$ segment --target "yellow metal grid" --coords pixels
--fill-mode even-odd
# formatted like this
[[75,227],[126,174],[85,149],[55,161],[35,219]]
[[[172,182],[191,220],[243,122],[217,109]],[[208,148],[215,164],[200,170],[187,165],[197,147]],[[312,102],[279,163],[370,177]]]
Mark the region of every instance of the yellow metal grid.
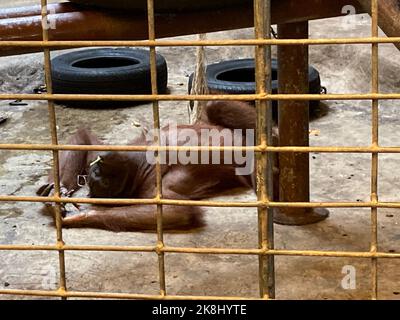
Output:
[[[55,193],[52,197],[0,196],[1,201],[53,202],[56,206],[56,220],[57,240],[54,245],[0,245],[0,250],[43,251],[57,251],[59,255],[59,267],[60,271],[59,288],[54,291],[1,289],[0,294],[7,295],[26,295],[68,298],[73,297],[137,299],[170,299],[174,300],[191,299],[241,299],[241,297],[203,296],[186,296],[168,295],[166,291],[164,259],[164,253],[220,254],[255,255],[259,258],[259,276],[260,298],[265,300],[274,299],[274,256],[298,256],[366,258],[371,260],[371,299],[377,299],[378,293],[377,258],[400,258],[400,253],[379,252],[377,242],[377,208],[400,208],[400,202],[380,202],[378,198],[378,153],[400,153],[400,147],[379,147],[378,117],[379,100],[400,99],[400,93],[379,94],[378,70],[379,44],[400,42],[400,37],[383,38],[378,36],[378,0],[371,0],[372,37],[358,38],[311,39],[270,39],[269,33],[271,0],[254,0],[255,39],[247,40],[224,40],[164,41],[155,39],[154,10],[154,0],[147,0],[149,40],[143,41],[50,41],[47,29],[43,27],[43,41],[0,41],[0,47],[42,47],[44,51],[47,93],[42,95],[24,94],[0,94],[0,100],[48,100],[50,130],[52,139],[51,144],[0,144],[0,150],[51,150],[53,154],[53,170],[55,185]],[[60,150],[132,151],[143,151],[150,150],[158,152],[168,150],[184,151],[209,150],[254,150],[257,154],[257,201],[249,202],[191,201],[163,199],[162,194],[160,163],[156,162],[156,196],[152,199],[113,199],[61,198],[60,193],[58,162]],[[160,129],[159,110],[159,101],[206,100],[255,100],[257,111],[257,145],[253,147],[161,147],[156,137],[156,146],[106,146],[102,145],[86,146],[62,145],[58,144],[54,100],[109,100],[118,101],[153,100],[153,121],[155,129]],[[372,80],[370,93],[314,95],[306,94],[272,94],[269,85],[270,49],[272,45],[322,45],[325,44],[372,44]],[[270,199],[270,155],[276,152],[366,153],[371,154],[371,197],[369,202],[275,202]],[[167,46],[234,46],[236,45],[254,46],[256,63],[256,94],[240,95],[157,95],[156,48]],[[53,94],[51,86],[51,73],[50,50],[57,48],[90,47],[88,46],[138,46],[150,48],[152,95],[75,95]],[[270,100],[320,100],[372,100],[372,138],[371,145],[362,147],[273,147],[270,142]],[[365,252],[303,250],[282,250],[273,248],[273,232],[272,209],[278,207],[337,208],[371,208],[371,241],[370,250]],[[170,204],[184,206],[236,207],[258,207],[259,225],[259,247],[255,249],[245,249],[173,247],[163,244],[162,207]],[[119,204],[157,204],[157,243],[153,246],[106,246],[68,245],[63,242],[60,203]],[[65,260],[64,253],[69,250],[78,251],[153,252],[158,254],[160,295],[96,292],[77,292],[68,290],[65,277]],[[47,0],[41,0],[43,24],[47,19]]]

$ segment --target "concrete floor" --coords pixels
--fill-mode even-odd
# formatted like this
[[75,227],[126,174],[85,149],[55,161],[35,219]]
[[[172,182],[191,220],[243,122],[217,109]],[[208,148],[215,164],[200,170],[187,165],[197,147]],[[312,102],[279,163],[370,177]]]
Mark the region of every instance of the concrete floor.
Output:
[[[278,299],[368,299],[370,295],[370,261],[365,259],[292,257],[276,257],[276,291]],[[219,255],[166,254],[167,293],[182,295],[214,295],[258,297],[258,261],[256,257]],[[158,294],[157,255],[144,253],[66,252],[68,290],[125,292],[149,294]],[[275,225],[275,248],[294,249],[362,251],[370,250],[370,209],[331,209],[330,219],[314,225],[297,227]],[[370,156],[359,154],[313,154],[311,158],[311,201],[368,201],[370,189]],[[183,234],[166,234],[165,243],[172,246],[253,248],[257,247],[257,215],[255,209],[230,209],[206,208],[208,226],[198,232]],[[370,85],[370,46],[361,45],[347,46],[314,46],[310,48],[310,62],[320,70],[323,84],[330,93],[368,92]],[[109,110],[70,109],[57,105],[57,116],[60,142],[66,142],[67,137],[82,125],[88,125],[102,138],[112,143],[124,143],[140,132],[132,122],[151,123],[152,107],[148,104],[129,108]],[[368,145],[371,139],[371,114],[369,101],[332,101],[323,103],[328,112],[311,123],[311,128],[319,135],[311,134],[311,144],[315,146],[333,146]],[[57,281],[57,253],[4,251],[0,253],[0,288],[17,289],[55,289]],[[0,208],[0,244],[54,244],[55,232],[48,219],[39,213],[41,205],[30,203],[1,203]],[[47,171],[51,166],[51,154],[47,152],[1,151],[0,156],[0,195],[34,195],[35,189],[44,182]],[[28,106],[9,106],[9,101],[1,101],[0,110],[10,118],[0,129],[0,143],[46,143],[50,142],[46,102],[28,101]],[[0,92],[29,92],[43,81],[42,54],[33,54],[24,56],[0,58]],[[153,245],[156,240],[155,234],[137,233],[116,233],[94,230],[64,230],[66,244]],[[195,57],[193,48],[163,48],[159,50],[169,63],[169,90],[175,94],[185,94],[187,89],[187,77],[194,69]],[[379,198],[384,201],[399,201],[398,191],[400,187],[398,165],[400,155],[381,155],[379,165]],[[310,37],[368,36],[370,31],[369,17],[363,16],[364,23],[352,28],[342,19],[333,19],[311,22]],[[381,45],[380,50],[380,88],[382,92],[399,92],[400,53],[391,45]],[[399,211],[394,209],[379,210],[379,250],[385,252],[400,252]],[[399,101],[385,101],[380,103],[380,143],[385,146],[398,146],[400,142],[396,133],[400,126],[398,119]],[[398,299],[400,291],[400,261],[383,259],[379,263],[379,299]],[[208,62],[252,56],[253,48],[212,48],[207,49]],[[187,123],[187,103],[162,102],[160,107],[162,124],[172,118]],[[355,266],[356,273],[356,288],[351,291],[341,288],[342,268],[347,265]],[[252,29],[210,34],[210,38],[251,38]],[[250,200],[255,198],[252,193],[223,197],[224,200]],[[0,296],[0,299],[22,299],[14,296]]]

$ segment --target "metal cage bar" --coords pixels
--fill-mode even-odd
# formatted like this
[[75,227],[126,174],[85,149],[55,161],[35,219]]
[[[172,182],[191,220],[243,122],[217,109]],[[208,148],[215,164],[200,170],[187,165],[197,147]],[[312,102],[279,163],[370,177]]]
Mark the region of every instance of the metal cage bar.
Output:
[[375,99],[380,100],[400,100],[400,93],[370,93],[358,94],[354,93],[352,94],[249,94],[227,95],[168,95],[164,94],[150,95],[125,95],[73,94],[0,94],[0,100],[52,100],[57,101],[61,100],[84,101],[157,101],[206,101],[225,100],[229,101],[270,100],[371,100]]
[[[157,250],[159,270],[160,296],[166,296],[165,269],[165,264],[164,253],[162,250],[164,246],[163,233],[163,212],[162,203],[157,203]],[[153,95],[158,93],[157,88],[156,49],[155,47],[150,47],[150,58],[151,80],[151,90]],[[149,40],[155,40],[154,8],[154,0],[147,0],[148,26]],[[159,105],[159,101],[153,100],[153,128],[157,133],[154,138],[157,146],[160,146],[160,126]],[[162,179],[159,152],[156,152],[155,161],[156,159],[156,199],[162,199]]]
[[[148,10],[148,25],[149,39],[138,41],[50,41],[48,30],[44,27],[47,20],[47,0],[40,0],[41,5],[43,41],[0,41],[0,47],[41,47],[44,52],[44,66],[48,93],[40,95],[28,94],[0,94],[0,100],[48,100],[51,144],[0,144],[0,150],[30,150],[53,151],[53,173],[55,185],[54,195],[50,197],[0,196],[0,201],[55,202],[57,215],[56,222],[57,240],[55,245],[0,245],[0,250],[41,251],[57,251],[59,255],[60,282],[57,291],[1,289],[0,294],[9,295],[24,295],[58,297],[65,299],[69,297],[178,300],[185,299],[242,299],[238,297],[208,296],[188,296],[166,295],[164,253],[254,255],[259,257],[260,294],[262,299],[274,299],[274,256],[339,257],[369,259],[371,263],[371,299],[378,299],[378,280],[377,259],[400,259],[400,253],[378,252],[377,217],[378,208],[400,208],[400,202],[381,202],[378,198],[378,158],[380,153],[400,153],[400,147],[379,147],[379,100],[400,99],[400,93],[379,93],[379,71],[378,67],[379,51],[379,44],[392,43],[400,43],[400,37],[378,37],[378,0],[371,0],[371,14],[372,20],[371,37],[357,38],[313,39],[270,39],[268,31],[270,23],[270,0],[254,0],[255,39],[223,40],[195,40],[191,41],[171,40],[155,40],[154,0],[147,0]],[[200,201],[163,199],[162,192],[160,162],[156,161],[156,196],[152,199],[112,199],[64,198],[60,196],[58,153],[62,150],[134,151],[155,151],[157,156],[160,151],[242,150],[257,152],[257,201],[245,202]],[[54,102],[60,100],[107,100],[122,101],[149,100],[153,101],[153,120],[155,129],[160,131],[159,101],[220,100],[255,100],[258,118],[257,129],[257,145],[253,147],[162,147],[156,137],[154,146],[79,146],[58,144]],[[371,154],[371,197],[369,202],[279,202],[271,201],[268,177],[269,155],[277,152],[285,152],[366,153]],[[364,94],[330,94],[326,95],[312,94],[271,94],[269,86],[270,49],[272,45],[329,45],[351,44],[370,44],[372,52],[371,64],[372,68],[371,92]],[[156,47],[177,46],[236,46],[255,46],[257,94],[243,95],[161,95],[157,94]],[[75,95],[53,94],[51,86],[51,73],[50,50],[60,48],[90,47],[88,46],[127,46],[150,47],[152,95]],[[273,147],[270,142],[270,130],[268,122],[269,107],[271,100],[370,100],[372,104],[372,141],[370,146],[360,147],[328,147]],[[365,252],[310,250],[289,250],[273,249],[273,228],[271,210],[278,207],[319,208],[371,208],[371,237],[370,250]],[[155,246],[110,246],[67,245],[63,242],[62,233],[60,207],[62,203],[113,204],[157,204],[157,242]],[[162,213],[162,205],[221,207],[254,207],[258,209],[259,217],[259,248],[240,249],[234,248],[204,248],[174,247],[165,245],[163,240]],[[65,275],[65,251],[155,252],[158,256],[160,288],[160,295],[149,295],[128,293],[86,292],[67,291]]]
[[246,46],[269,45],[336,45],[347,44],[398,43],[400,42],[400,37],[361,37],[359,38],[332,38],[300,39],[236,39],[208,40],[122,40],[90,41],[92,40],[81,41],[55,40],[45,41],[29,40],[25,41],[19,40],[11,40],[1,41],[0,47],[45,47],[58,48],[95,47],[107,46],[122,47],[130,46],[143,47],[150,47],[154,46],[165,47],[196,46]]
[[[271,94],[271,46],[260,45],[255,48],[255,69],[256,93],[261,94]],[[256,172],[257,196],[258,200],[264,203],[269,201],[272,191],[272,168],[270,154],[265,151],[256,154]],[[257,144],[264,148],[271,144],[272,138],[272,111],[270,101],[262,100],[256,100],[257,122]],[[275,286],[274,255],[259,255],[259,277],[260,297],[267,299],[275,298]],[[254,14],[255,36],[258,39],[270,38],[271,16],[271,0],[254,0]],[[258,206],[258,213],[259,243],[259,248],[266,250],[272,249],[274,245],[273,224],[273,212],[271,207],[262,207]]]
[[312,152],[329,153],[400,153],[400,147],[361,146],[337,147],[333,146],[329,147],[318,146],[314,147],[295,146],[281,147],[269,146],[241,147],[237,146],[215,147],[193,146],[139,146],[115,145],[70,145],[36,144],[0,144],[0,150],[39,150],[43,151],[50,150],[79,150],[102,151],[186,151],[231,151],[280,152],[304,152],[308,153]]
[[152,199],[124,199],[78,198],[35,197],[1,196],[0,201],[17,202],[46,202],[65,203],[88,204],[111,205],[118,205],[151,204],[155,205],[160,204],[165,205],[188,206],[221,207],[269,207],[273,208],[278,207],[318,208],[320,207],[337,208],[400,208],[400,202],[332,202],[292,202],[256,201],[240,202],[218,201],[196,200]]
[[[61,202],[55,202],[55,219],[57,238],[57,243],[60,249],[58,250],[59,260],[59,292],[66,292],[66,280],[65,257],[64,249],[62,250],[63,241],[62,230]],[[58,150],[52,150],[53,158],[53,169],[54,191],[54,199],[60,199],[59,158],[59,154]],[[50,130],[52,144],[57,145],[58,143],[56,117],[54,101],[48,100],[48,107]],[[49,48],[44,48],[45,83],[49,94],[52,94],[51,56]],[[44,42],[49,41],[49,35],[47,26],[48,24],[48,19],[47,0],[41,0],[42,30],[43,40]],[[62,299],[66,299],[66,297],[62,297]]]
[[[372,43],[372,55],[371,53],[372,60],[372,82],[371,93],[379,93],[379,59],[378,55],[379,45],[378,43]],[[371,158],[371,202],[378,202],[378,153],[374,152]],[[379,99],[372,99],[372,146],[379,146]],[[371,207],[371,237],[370,250],[372,253],[377,252],[378,242],[377,225],[378,215],[377,217],[378,207]],[[378,296],[378,281],[377,262],[377,258],[373,257],[371,260],[371,275],[372,281],[371,296],[373,300],[376,300]],[[378,0],[372,0],[371,3],[372,33],[372,37],[378,37]]]
[[[368,251],[353,252],[349,251],[328,251],[306,250],[267,249],[251,248],[247,249],[237,248],[208,248],[204,247],[200,248],[182,247],[174,247],[166,246],[159,251],[170,253],[206,254],[246,255],[271,255],[294,256],[323,257],[347,257],[372,259],[370,258],[400,258],[400,253],[382,252],[375,252],[375,253]],[[88,245],[65,245],[61,246],[57,245],[0,245],[0,250],[7,251],[15,250],[26,251],[57,251],[61,249],[65,251],[90,251],[131,252],[155,252],[158,250],[156,246],[136,246]]]

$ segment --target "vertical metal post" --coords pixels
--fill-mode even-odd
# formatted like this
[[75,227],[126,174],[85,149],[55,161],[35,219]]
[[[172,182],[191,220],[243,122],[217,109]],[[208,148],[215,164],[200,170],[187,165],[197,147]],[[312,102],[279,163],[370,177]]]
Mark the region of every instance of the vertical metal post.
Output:
[[[281,153],[279,156],[279,183],[280,187],[279,192],[280,201],[285,202],[310,202],[309,181],[309,153]],[[287,46],[278,46],[278,71],[279,93],[284,94],[303,94],[309,92],[308,75],[308,62],[309,58],[307,45],[289,45]],[[279,146],[309,146],[309,101],[304,101],[285,100],[279,102],[278,114],[279,132]],[[275,210],[274,221],[281,224],[294,225],[300,225],[318,222],[326,218],[329,214],[326,209],[319,208],[315,209],[301,208],[280,208]],[[282,39],[304,39],[308,38],[308,22],[301,22],[297,23],[283,24],[278,25],[278,37]]]
[[[264,249],[266,251],[274,248],[273,226],[273,213],[272,209],[267,207],[268,202],[272,199],[273,190],[272,177],[272,154],[265,151],[256,154],[257,194],[258,200],[263,202],[263,206],[258,208],[259,236],[259,248]],[[258,94],[271,94],[271,46],[258,45],[255,50],[256,90]],[[271,101],[261,100],[256,100],[257,120],[257,144],[266,147],[272,144],[272,114]],[[261,254],[259,258],[260,296],[266,299],[275,299],[275,291],[274,255]],[[255,0],[254,4],[255,26],[255,38],[262,39],[270,38],[271,14],[271,0]]]
[[[52,144],[58,144],[56,118],[54,101],[50,100],[48,102],[49,121]],[[59,162],[59,152],[55,149],[53,152],[53,169],[54,191],[54,197],[58,199],[60,198]],[[47,93],[52,94],[51,62],[50,49],[44,48],[45,81],[47,89]],[[59,269],[60,273],[59,278],[59,292],[63,294],[66,290],[65,253],[63,249],[59,249]],[[55,203],[55,219],[57,239],[57,246],[61,248],[64,244],[62,232],[62,224],[61,207],[60,203]],[[47,0],[41,0],[42,31],[43,41],[49,41],[48,22]],[[63,300],[67,298],[62,297]]]
[[[157,249],[159,269],[160,295],[165,297],[166,293],[165,270],[165,264],[164,253],[161,249],[164,247],[163,232],[163,209],[161,204],[157,204]],[[158,91],[157,84],[156,52],[155,47],[150,47],[150,56],[151,78],[152,95],[156,95]],[[154,7],[154,0],[147,0],[148,20],[148,26],[149,40],[155,40],[155,30]],[[156,131],[154,143],[160,146],[160,127],[159,104],[157,100],[153,100],[153,126]],[[159,201],[162,197],[162,182],[159,152],[156,152],[156,197]]]
[[[379,44],[372,44],[372,58],[371,63],[372,69],[372,80],[371,93],[379,93]],[[378,160],[379,153],[372,153],[371,164],[371,202],[376,203],[378,202]],[[379,100],[375,99],[372,102],[372,147],[379,147]],[[372,206],[371,211],[371,237],[370,250],[372,253],[376,253],[378,244],[377,225],[377,218],[378,208]],[[377,265],[377,258],[372,258],[371,261],[372,295],[372,299],[377,299],[378,288]],[[371,3],[372,31],[372,37],[378,37],[378,0],[372,0]]]

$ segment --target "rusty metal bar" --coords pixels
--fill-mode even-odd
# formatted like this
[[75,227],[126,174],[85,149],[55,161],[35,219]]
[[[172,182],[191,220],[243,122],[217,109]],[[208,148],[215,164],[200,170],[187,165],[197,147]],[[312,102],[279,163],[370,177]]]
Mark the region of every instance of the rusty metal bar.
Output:
[[[161,297],[166,295],[165,271],[165,264],[164,253],[161,249],[164,247],[163,226],[163,211],[162,204],[158,202],[157,207],[157,250],[159,270],[160,293]],[[158,94],[157,83],[156,48],[154,47],[150,47],[150,58],[151,80],[152,95]],[[155,28],[154,5],[154,0],[147,0],[148,28],[149,40],[155,40]],[[160,139],[159,135],[160,131],[159,103],[155,99],[153,102],[153,127],[157,133],[154,137],[154,143],[158,146],[160,146]],[[158,200],[162,199],[162,180],[160,159],[159,152],[156,152],[155,161],[156,159],[156,193],[155,198]]]
[[371,100],[375,99],[384,100],[400,100],[400,93],[367,93],[365,94],[285,94],[273,94],[269,95],[259,94],[217,95],[114,95],[80,94],[0,94],[0,100],[32,100],[36,101],[41,100],[52,100],[57,101],[61,100],[84,101],[88,100],[95,101],[141,101],[145,100],[170,101],[213,101],[217,100],[236,101],[263,100],[297,100],[301,101],[306,100]]
[[[300,154],[294,153],[284,153],[279,155],[279,201],[286,202],[296,201],[309,202],[309,153],[304,153]],[[279,85],[278,92],[281,94],[299,94],[308,93],[308,46],[278,46],[278,79]],[[279,101],[278,110],[279,142],[279,146],[309,146],[309,108],[308,101],[284,100],[286,101]],[[306,208],[280,208],[275,212],[274,221],[281,224],[307,224],[307,218],[311,212]],[[278,39],[285,39],[308,38],[308,22],[300,22],[291,24],[282,24],[278,25]]]
[[320,146],[314,147],[288,147],[260,146],[251,147],[227,146],[223,147],[185,146],[144,146],[114,145],[68,145],[36,144],[0,144],[0,150],[36,150],[40,151],[57,150],[79,150],[102,151],[184,151],[243,151],[266,152],[277,152],[282,153],[287,152],[308,153],[312,152],[329,153],[400,153],[400,147],[377,147],[373,146],[367,147],[334,147],[324,147]]
[[36,150],[40,151],[57,150],[78,150],[101,151],[183,151],[243,151],[266,152],[275,152],[284,153],[288,152],[305,153],[317,152],[322,153],[400,153],[400,147],[379,147],[373,146],[367,147],[360,147],[356,146],[352,147],[324,147],[320,146],[314,147],[290,147],[258,146],[251,147],[227,146],[223,147],[187,146],[140,146],[118,145],[68,145],[36,144],[0,144],[0,150]]
[[171,295],[167,296],[157,295],[135,294],[127,293],[116,293],[94,292],[68,291],[56,290],[58,291],[30,290],[15,290],[10,289],[6,290],[0,290],[0,294],[7,295],[25,295],[32,296],[51,297],[72,298],[89,298],[112,299],[129,299],[152,300],[257,300],[253,298],[248,298],[229,296],[185,296]]
[[400,42],[400,37],[379,37],[375,38],[367,37],[359,38],[338,38],[298,39],[239,39],[235,40],[231,39],[213,40],[156,40],[152,41],[146,40],[125,40],[81,41],[59,41],[55,40],[47,42],[39,41],[28,41],[8,40],[0,41],[0,47],[21,47],[25,48],[36,47],[50,47],[54,49],[84,47],[101,47],[105,46],[124,47],[128,46],[145,47],[157,46],[160,47],[172,47],[213,46],[246,46],[269,45],[278,45],[282,46],[291,45],[343,45],[348,44],[361,45],[365,44],[378,43],[386,44],[391,43],[396,43]]
[[[399,2],[396,0],[381,0],[377,2],[379,9],[377,14],[378,16],[378,23],[387,36],[392,36],[400,34],[400,11]],[[374,4],[369,0],[358,0],[359,4],[360,4],[363,11],[368,12],[372,17],[375,13],[370,9]],[[396,42],[396,47],[400,50],[400,44]]]
[[[51,139],[53,146],[58,144],[56,116],[55,111],[54,101],[48,100],[49,122],[50,126]],[[53,158],[53,170],[54,192],[54,198],[60,199],[59,158],[58,150],[52,150]],[[51,63],[50,48],[44,48],[44,57],[45,81],[48,93],[52,95]],[[62,224],[61,207],[61,203],[55,201],[55,218],[57,241],[58,244],[63,245]],[[59,290],[66,290],[65,254],[63,250],[58,250],[59,258],[59,282]],[[42,37],[45,42],[49,40],[49,36],[47,27],[48,23],[47,0],[41,0],[42,31]]]
[[152,199],[123,199],[114,198],[116,199],[86,198],[63,198],[47,197],[25,196],[0,196],[0,201],[5,202],[49,202],[87,204],[114,205],[133,205],[137,204],[152,205],[162,204],[163,205],[190,206],[215,207],[269,207],[274,208],[278,207],[299,208],[321,208],[325,207],[332,208],[369,208],[373,207],[380,208],[400,208],[400,202],[327,202],[292,202],[256,201],[240,202],[218,201],[183,200],[163,199],[158,200],[154,198]]
[[[360,251],[329,251],[307,250],[297,250],[275,249],[268,250],[266,249],[258,249],[226,248],[216,248],[180,247],[165,246],[161,251],[168,253],[202,254],[233,255],[270,255],[291,256],[314,257],[332,257],[350,258],[348,257],[371,259],[371,258],[400,259],[400,253]],[[65,251],[69,251],[114,252],[147,252],[145,253],[157,252],[157,247],[123,246],[102,246],[66,245],[61,248]],[[0,250],[7,251],[12,251],[16,250],[21,251],[56,251],[60,250],[60,246],[42,245],[0,245]]]
[[[271,46],[266,46],[260,45],[255,48],[255,62],[256,92],[259,94],[269,94],[272,92],[271,87]],[[264,152],[256,154],[257,197],[260,202],[268,202],[272,195],[272,163],[270,154]],[[262,100],[256,100],[257,120],[257,143],[263,147],[270,145],[272,140],[272,111],[270,101]],[[275,299],[275,280],[274,259],[274,255],[265,256],[259,255],[259,285],[261,298],[270,299]],[[258,39],[270,38],[271,16],[271,0],[254,0],[254,14],[255,36]],[[268,250],[274,248],[273,221],[273,213],[272,208],[264,207],[258,207],[259,248]]]
[[[57,29],[51,33],[51,40],[107,40],[148,39],[148,32],[147,17],[145,13],[129,13],[125,11],[95,10],[84,10],[80,12],[70,12],[74,6],[69,5],[66,13],[58,13],[49,17],[57,22]],[[253,10],[250,6],[229,8],[169,14],[157,14],[154,19],[157,26],[156,38],[158,38],[200,33],[205,33],[233,29],[244,28],[253,26]],[[362,10],[356,0],[331,0],[327,1],[315,0],[308,0],[308,6],[295,0],[273,1],[272,12],[272,24],[318,19],[342,15],[341,11],[344,5],[354,5],[360,13]],[[41,18],[34,9],[25,8],[21,18],[4,19],[0,20],[0,40],[4,41],[11,40],[41,40]],[[0,50],[0,56],[25,53],[39,51],[32,48],[8,48]],[[18,17],[17,13],[7,13],[11,16]],[[25,16],[30,11],[35,15]],[[76,6],[76,11],[80,10],[81,6]],[[83,24],[87,28],[80,28]],[[19,30],[17,35],[15,30]]]
[[[310,198],[309,187],[309,153],[279,153],[279,184],[280,188],[279,193],[280,201],[285,202],[308,202]],[[278,46],[278,74],[279,88],[278,90],[280,94],[302,94],[308,92],[308,73],[309,63],[308,46]],[[309,146],[309,101],[284,100],[286,101],[279,101],[278,113],[279,141],[279,146]],[[321,208],[316,209],[304,208],[280,208],[275,211],[274,220],[276,223],[289,225],[301,225],[313,223],[323,220],[329,215],[328,211]],[[292,39],[301,38],[307,38],[309,30],[307,21],[298,23],[278,25],[278,38],[283,39],[288,38]]]
[[[371,63],[372,76],[371,93],[379,93],[379,44],[372,44],[372,59]],[[378,202],[378,160],[379,155],[376,153],[372,153],[371,164],[371,202]],[[379,100],[375,99],[372,102],[372,146],[379,146]],[[377,220],[378,208],[372,206],[371,211],[371,236],[370,251],[374,253],[378,251],[378,239]],[[378,285],[377,262],[377,258],[372,258],[371,261],[372,295],[372,299],[376,300],[378,296]],[[378,0],[372,0],[371,3],[372,30],[372,37],[377,37],[379,32],[378,25]]]

